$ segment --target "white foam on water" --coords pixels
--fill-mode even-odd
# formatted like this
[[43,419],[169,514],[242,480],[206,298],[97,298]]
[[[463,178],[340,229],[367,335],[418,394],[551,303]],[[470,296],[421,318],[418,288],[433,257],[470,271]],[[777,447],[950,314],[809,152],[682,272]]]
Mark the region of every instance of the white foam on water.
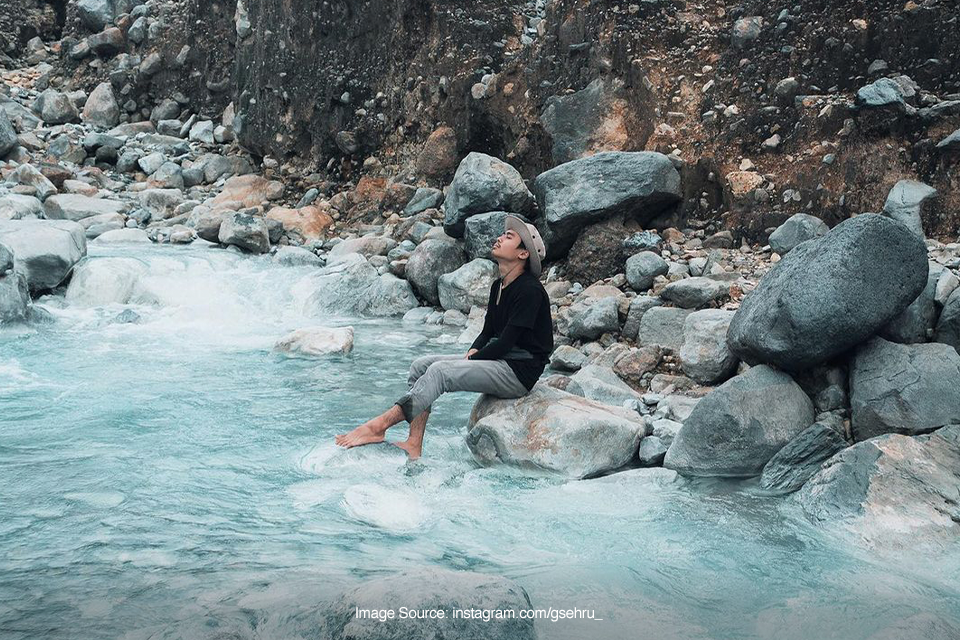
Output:
[[371,484],[352,485],[344,492],[343,505],[346,512],[355,519],[375,527],[398,533],[409,532],[419,529],[427,523],[430,514],[417,495],[410,491],[391,489]]
[[311,480],[297,483],[287,487],[287,493],[292,497],[294,507],[300,510],[308,510],[322,504],[340,493],[337,487],[327,480]]
[[63,495],[64,499],[78,502],[82,502],[91,506],[101,508],[112,508],[118,506],[124,502],[125,498],[124,494],[117,492],[70,492]]

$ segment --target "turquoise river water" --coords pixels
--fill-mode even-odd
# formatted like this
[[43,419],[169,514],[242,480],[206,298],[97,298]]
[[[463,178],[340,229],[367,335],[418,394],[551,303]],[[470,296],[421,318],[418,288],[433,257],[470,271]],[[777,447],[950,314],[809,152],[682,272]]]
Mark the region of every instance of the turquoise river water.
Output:
[[[130,257],[140,263],[130,304],[107,303],[96,290],[75,299],[49,295],[38,302],[54,317],[51,323],[0,331],[0,638],[311,638],[326,604],[344,589],[371,578],[426,565],[506,575],[525,587],[535,607],[592,609],[599,620],[536,622],[540,639],[673,638],[863,639],[909,616],[925,611],[955,622],[960,616],[960,564],[919,557],[879,558],[810,526],[788,501],[761,496],[749,482],[693,482],[642,469],[579,482],[475,464],[463,438],[475,393],[446,394],[433,406],[422,462],[408,464],[402,451],[387,444],[340,451],[332,437],[383,411],[404,391],[409,362],[422,353],[463,353],[455,328],[404,324],[398,319],[320,318],[307,309],[314,271],[211,248],[91,246],[88,261]],[[286,358],[272,351],[273,342],[292,329],[323,323],[356,327],[353,354],[321,360]],[[140,314],[140,323],[117,323],[114,318],[127,308]],[[387,437],[406,436],[401,423]]]

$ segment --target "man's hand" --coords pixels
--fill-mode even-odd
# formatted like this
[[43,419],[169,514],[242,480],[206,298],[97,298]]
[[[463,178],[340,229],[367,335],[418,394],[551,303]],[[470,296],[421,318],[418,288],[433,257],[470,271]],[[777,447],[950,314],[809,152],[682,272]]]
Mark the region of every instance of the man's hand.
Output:
[[480,350],[477,349],[471,349],[465,354],[464,359],[468,359],[474,354]]

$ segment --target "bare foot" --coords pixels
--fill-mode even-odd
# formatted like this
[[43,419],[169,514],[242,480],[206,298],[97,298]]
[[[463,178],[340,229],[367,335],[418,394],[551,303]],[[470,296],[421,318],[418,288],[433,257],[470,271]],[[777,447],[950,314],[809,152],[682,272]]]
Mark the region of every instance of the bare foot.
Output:
[[370,424],[365,424],[358,427],[346,434],[340,434],[335,437],[335,443],[343,447],[348,448],[370,444],[383,442],[385,430],[381,430]]
[[422,444],[417,444],[406,441],[392,443],[396,446],[406,451],[410,460],[416,460],[421,456]]

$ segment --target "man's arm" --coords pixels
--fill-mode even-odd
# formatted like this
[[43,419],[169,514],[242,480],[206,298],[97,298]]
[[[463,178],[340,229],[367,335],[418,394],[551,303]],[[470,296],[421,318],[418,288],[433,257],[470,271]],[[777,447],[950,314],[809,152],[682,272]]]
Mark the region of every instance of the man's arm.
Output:
[[487,345],[468,359],[484,360],[502,359],[515,344],[523,331],[533,327],[539,310],[541,298],[535,292],[531,293],[516,300],[507,313],[507,324],[500,335],[489,342]]
[[491,360],[502,359],[506,354],[515,344],[523,328],[515,325],[507,325],[504,329],[500,336],[491,340],[481,349],[468,358],[472,360]]
[[484,323],[480,333],[473,342],[470,347],[470,351],[482,349],[489,341],[493,336],[493,332],[490,308],[493,303],[493,292],[498,283],[495,280],[491,285],[491,289],[488,300],[488,305],[485,314]]

